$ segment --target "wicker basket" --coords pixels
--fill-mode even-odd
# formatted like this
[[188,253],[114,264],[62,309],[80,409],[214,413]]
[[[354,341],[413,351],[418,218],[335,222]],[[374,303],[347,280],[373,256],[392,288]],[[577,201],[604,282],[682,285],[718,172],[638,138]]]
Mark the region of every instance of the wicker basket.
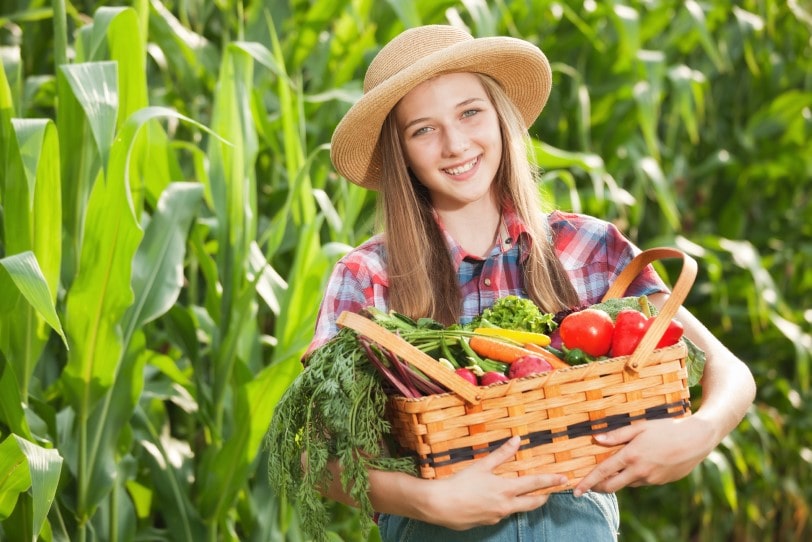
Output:
[[417,398],[391,397],[389,404],[393,432],[404,453],[416,455],[421,476],[430,479],[447,477],[466,467],[474,460],[496,449],[513,435],[521,436],[521,447],[512,460],[502,464],[495,472],[510,477],[534,473],[561,473],[568,477],[568,484],[546,489],[541,492],[557,491],[574,484],[619,448],[599,445],[592,439],[593,435],[645,420],[690,415],[690,398],[687,383],[686,359],[687,349],[682,341],[671,347],[655,349],[657,343],[684,300],[696,276],[696,262],[687,255],[672,248],[657,248],[642,252],[624,270],[607,293],[604,300],[623,296],[628,286],[644,267],[653,261],[666,258],[682,258],[683,266],[669,299],[633,354],[483,387],[475,386],[440,365],[432,358],[368,319],[354,313],[342,313],[339,322],[396,354],[453,392]]

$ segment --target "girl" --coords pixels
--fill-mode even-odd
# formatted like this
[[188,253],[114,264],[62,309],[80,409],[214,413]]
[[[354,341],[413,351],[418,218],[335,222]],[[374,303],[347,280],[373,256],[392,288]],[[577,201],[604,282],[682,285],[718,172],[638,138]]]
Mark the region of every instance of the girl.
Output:
[[[364,94],[339,123],[332,139],[331,159],[339,173],[360,186],[380,191],[379,202],[385,230],[349,253],[334,267],[320,311],[311,351],[337,333],[336,318],[345,310],[357,312],[370,305],[416,317],[429,316],[446,324],[468,321],[505,295],[527,296],[547,313],[597,303],[623,268],[639,250],[608,222],[584,215],[558,212],[542,213],[532,165],[528,160],[527,131],[544,107],[551,89],[551,71],[544,53],[528,42],[507,37],[475,38],[452,26],[426,26],[405,31],[383,48],[371,63],[364,81]],[[626,486],[667,483],[687,475],[739,423],[755,394],[751,372],[684,308],[678,316],[690,338],[707,353],[701,408],[688,418],[647,421],[594,437],[604,445],[627,444],[617,453],[599,465],[572,490],[548,495],[527,495],[532,491],[565,483],[559,475],[533,475],[509,480],[493,474],[493,469],[513,456],[519,446],[516,439],[449,479],[425,480],[399,473],[371,472],[371,499],[380,516],[379,527],[383,540],[616,540],[619,518],[614,491]],[[646,295],[659,307],[667,300],[668,289],[649,266],[632,285],[626,295]],[[338,484],[327,491],[330,498],[350,502]]]

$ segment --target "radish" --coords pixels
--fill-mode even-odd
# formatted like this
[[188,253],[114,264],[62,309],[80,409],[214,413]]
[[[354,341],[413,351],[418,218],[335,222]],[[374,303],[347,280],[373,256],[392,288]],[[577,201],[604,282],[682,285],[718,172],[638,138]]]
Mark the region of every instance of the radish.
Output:
[[471,369],[467,368],[460,368],[455,370],[456,374],[460,376],[469,382],[474,385],[478,385],[478,379],[475,373]]
[[511,364],[508,375],[512,379],[520,378],[549,371],[553,369],[551,364],[545,360],[537,356],[527,355],[518,359]]
[[503,373],[495,371],[489,371],[484,373],[480,380],[480,385],[485,386],[499,382],[507,381],[509,379]]

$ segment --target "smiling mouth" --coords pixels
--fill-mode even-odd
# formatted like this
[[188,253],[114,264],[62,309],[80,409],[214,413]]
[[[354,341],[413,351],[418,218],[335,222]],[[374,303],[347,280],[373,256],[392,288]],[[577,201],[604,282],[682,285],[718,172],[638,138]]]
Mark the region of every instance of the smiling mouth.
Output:
[[479,161],[479,157],[477,157],[462,165],[452,168],[441,170],[448,174],[453,176],[460,175],[469,171],[475,167]]

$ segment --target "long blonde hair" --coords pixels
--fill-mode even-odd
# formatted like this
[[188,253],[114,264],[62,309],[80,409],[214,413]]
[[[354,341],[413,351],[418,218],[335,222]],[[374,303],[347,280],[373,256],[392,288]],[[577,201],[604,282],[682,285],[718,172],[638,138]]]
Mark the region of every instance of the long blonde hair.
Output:
[[[380,215],[385,229],[389,283],[389,308],[413,317],[429,316],[445,324],[457,323],[461,309],[461,297],[454,267],[443,235],[434,218],[430,196],[426,188],[410,174],[402,149],[402,144],[393,113],[389,114],[383,126],[379,142],[383,156],[381,194],[378,200]],[[503,147],[502,160],[495,179],[495,189],[500,204],[512,206],[531,235],[528,257],[523,266],[524,287],[528,295],[542,310],[553,313],[576,306],[579,302],[577,294],[555,253],[548,237],[550,232],[540,208],[542,204],[535,180],[534,167],[529,158],[527,144],[529,136],[519,113],[496,81],[482,74],[477,74],[498,115]]]

